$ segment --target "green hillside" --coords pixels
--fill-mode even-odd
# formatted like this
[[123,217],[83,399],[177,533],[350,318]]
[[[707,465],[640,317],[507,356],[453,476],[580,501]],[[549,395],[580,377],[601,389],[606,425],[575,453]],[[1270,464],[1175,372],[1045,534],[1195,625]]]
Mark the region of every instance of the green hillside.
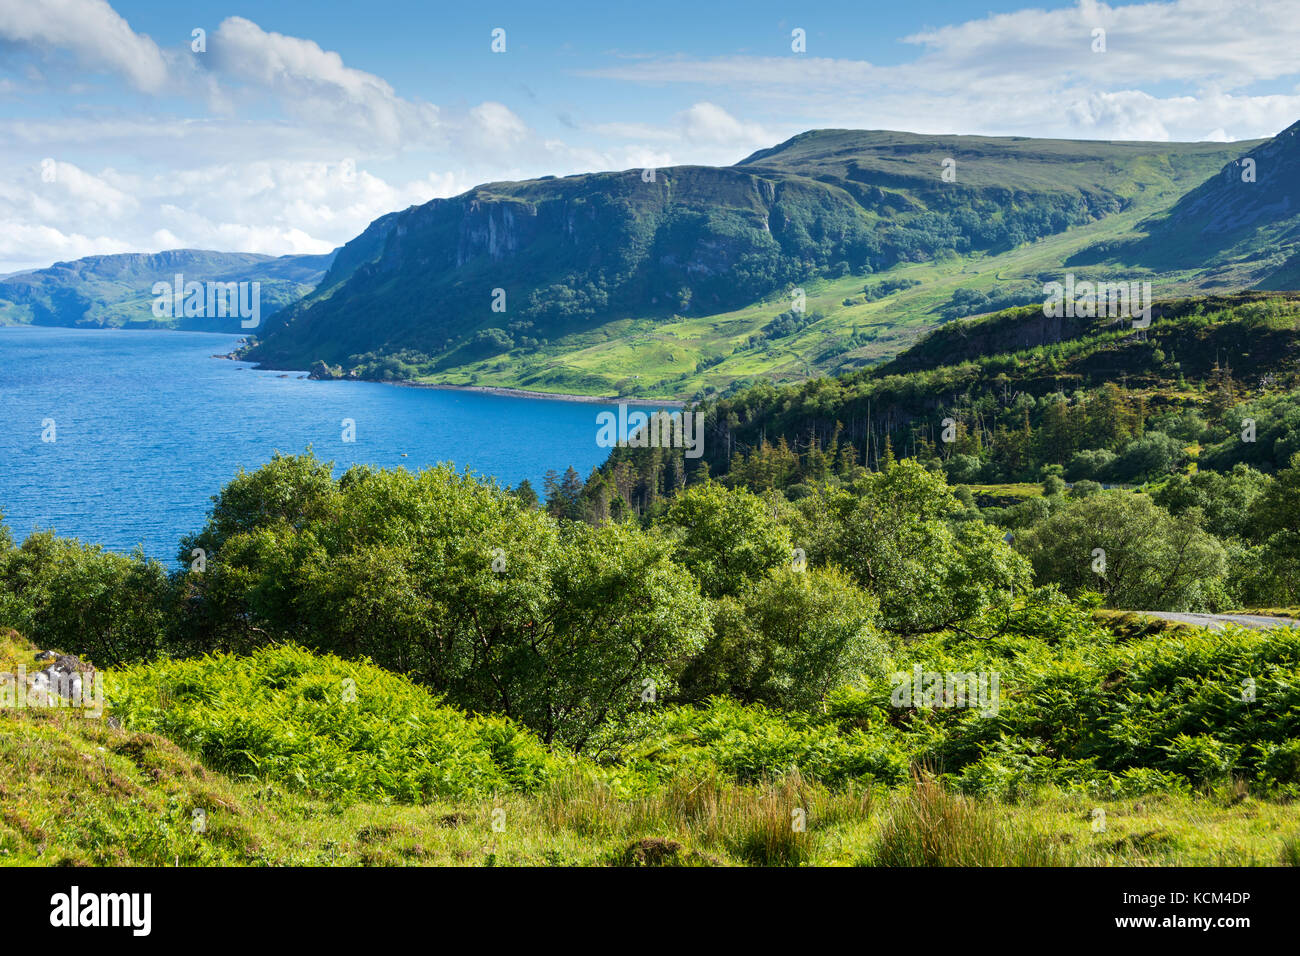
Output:
[[[1300,447],[1300,295],[1269,293],[1173,299],[1155,306],[1150,328],[1134,329],[1130,321],[1101,318],[1047,318],[1036,305],[943,325],[890,361],[857,372],[778,387],[766,383],[697,404],[706,421],[703,456],[687,460],[680,450],[618,448],[604,469],[607,473],[625,461],[644,478],[627,497],[629,502],[653,499],[675,471],[685,475],[705,469],[709,475],[765,487],[784,487],[857,467],[878,467],[887,451],[929,462],[957,481],[991,484],[1039,481],[1047,468],[1064,469],[1065,476],[1125,483],[1163,477],[1199,458],[1202,466],[1228,468],[1240,461],[1271,472],[1283,467]],[[1257,421],[1257,441],[1236,440],[1245,416]],[[1098,453],[1108,465],[1095,475],[1075,458]],[[1150,460],[1143,457],[1158,432],[1168,447]],[[944,419],[954,423],[945,441]],[[1122,456],[1136,442],[1130,460]]]
[[[654,170],[653,182],[640,170],[492,184],[385,217],[340,251],[336,265],[317,291],[270,322],[246,356],[272,367],[307,368],[317,361],[368,377],[599,394],[682,397],[762,377],[785,381],[872,364],[901,351],[926,330],[957,315],[990,310],[1006,300],[1041,300],[1043,275],[1059,276],[1069,258],[1100,243],[1131,239],[1139,226],[1258,144],[1109,143],[826,130],[809,132],[727,168],[681,167]],[[1155,275],[1162,290],[1176,290],[1189,281],[1181,272]],[[955,161],[955,180],[943,178],[948,159]],[[1123,278],[1152,276],[1139,266]]]

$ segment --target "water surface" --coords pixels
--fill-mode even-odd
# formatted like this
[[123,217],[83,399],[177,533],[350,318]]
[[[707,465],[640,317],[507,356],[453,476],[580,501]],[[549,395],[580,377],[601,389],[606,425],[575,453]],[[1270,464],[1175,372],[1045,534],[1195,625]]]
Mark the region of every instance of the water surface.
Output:
[[[609,453],[596,445],[596,415],[609,405],[356,382],[307,380],[302,373],[259,372],[247,364],[212,357],[232,350],[237,336],[185,332],[18,328],[0,328],[0,510],[16,540],[40,527],[125,552],[140,543],[149,556],[172,562],[181,536],[201,528],[211,497],[242,467],[252,470],[278,451],[297,454],[311,445],[319,457],[336,462],[336,475],[353,463],[416,469],[448,460],[512,486],[527,477],[540,494],[545,471],[573,466],[584,476]],[[355,420],[355,443],[344,442],[342,420]],[[42,442],[43,421],[53,419],[55,442]]]

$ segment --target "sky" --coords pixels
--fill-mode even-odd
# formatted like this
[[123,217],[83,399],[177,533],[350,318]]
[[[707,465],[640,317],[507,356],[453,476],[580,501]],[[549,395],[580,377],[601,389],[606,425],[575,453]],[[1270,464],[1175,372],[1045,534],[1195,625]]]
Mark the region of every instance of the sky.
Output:
[[831,127],[1094,139],[1233,141],[1273,135],[1300,119],[1300,0],[1186,0],[1108,5],[1091,1],[1031,5],[1003,0],[796,2],[440,2],[433,0],[262,0],[242,3],[175,0],[0,0],[0,275],[94,254],[197,248],[277,254],[329,252],[383,214],[492,181],[675,164],[729,164],[808,129]]

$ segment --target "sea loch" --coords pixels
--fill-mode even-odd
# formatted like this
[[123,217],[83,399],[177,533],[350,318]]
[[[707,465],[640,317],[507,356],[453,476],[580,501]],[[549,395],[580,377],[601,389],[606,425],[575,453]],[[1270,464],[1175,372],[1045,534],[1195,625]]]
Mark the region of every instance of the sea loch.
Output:
[[[0,511],[17,541],[41,527],[125,553],[140,543],[148,556],[170,563],[175,560],[180,537],[201,528],[211,497],[243,467],[252,470],[276,453],[300,453],[310,446],[319,457],[336,462],[336,474],[354,463],[415,469],[447,461],[513,486],[526,477],[539,489],[546,471],[574,466],[584,477],[609,454],[597,444],[591,414],[614,406],[359,382],[306,380],[302,373],[278,373],[215,357],[234,348],[236,336],[186,332],[0,327]],[[344,418],[354,423],[345,437]]]

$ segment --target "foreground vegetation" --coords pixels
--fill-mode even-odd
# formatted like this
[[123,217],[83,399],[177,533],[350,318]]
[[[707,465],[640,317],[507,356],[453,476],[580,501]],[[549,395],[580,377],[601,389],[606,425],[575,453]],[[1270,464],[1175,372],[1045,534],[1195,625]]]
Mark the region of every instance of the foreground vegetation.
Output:
[[[159,667],[143,667],[122,682],[134,687],[110,709],[126,724],[83,718],[69,710],[0,712],[0,859],[15,865],[617,865],[648,866],[795,865],[1294,865],[1300,861],[1300,831],[1290,802],[1256,795],[1240,781],[1189,794],[1178,790],[1133,795],[1090,795],[1077,788],[1039,785],[1006,802],[959,792],[922,770],[895,788],[865,779],[833,788],[813,781],[794,768],[761,782],[744,783],[718,772],[674,775],[629,793],[617,769],[568,759],[550,760],[545,778],[524,780],[491,793],[469,790],[411,800],[366,798],[327,768],[307,769],[272,759],[248,774],[222,770],[230,739],[206,748],[190,736],[184,749],[163,735],[134,726],[148,711],[137,696],[141,682],[160,675]],[[363,665],[346,665],[295,652],[289,657],[323,685],[338,690],[326,677],[348,672],[385,686],[395,679]],[[316,716],[269,715],[247,697],[251,737],[274,725],[280,735],[320,730]],[[354,750],[377,746],[359,759],[372,759],[384,747],[358,722],[339,722]],[[13,635],[2,642],[6,668],[31,657],[33,649]],[[407,750],[385,752],[399,774],[430,756]],[[453,737],[427,739],[445,760],[457,746]],[[806,829],[792,827],[792,811],[803,811]],[[296,689],[286,688],[286,701],[301,700]],[[244,690],[216,689],[232,699]],[[180,667],[180,687],[193,668]],[[417,687],[404,692],[413,705]]]

